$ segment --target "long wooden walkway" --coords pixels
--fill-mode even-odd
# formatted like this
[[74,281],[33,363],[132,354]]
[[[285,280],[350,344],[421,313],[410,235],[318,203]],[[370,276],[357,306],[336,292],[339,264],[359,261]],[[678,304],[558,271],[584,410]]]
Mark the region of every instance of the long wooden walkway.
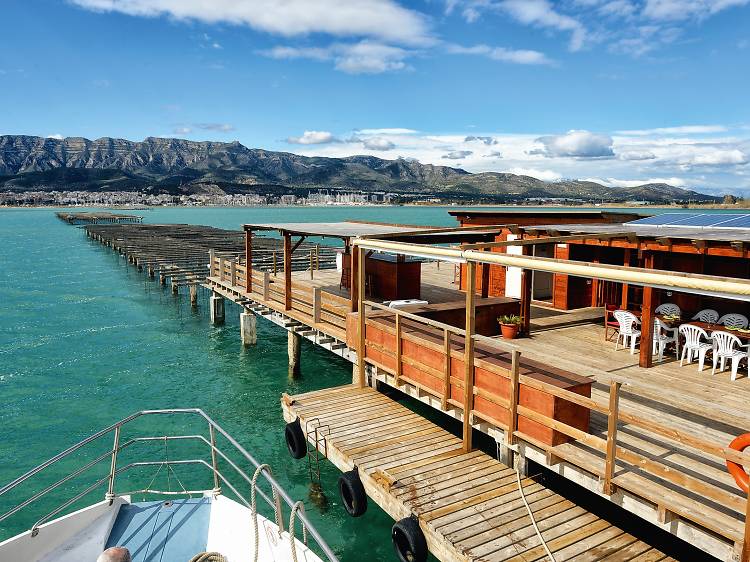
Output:
[[[463,452],[461,439],[372,389],[346,386],[293,396],[283,395],[282,402],[285,417],[289,422],[299,417],[303,428],[310,431],[317,425],[326,442],[318,447],[343,472],[356,466],[368,496],[396,520],[416,514],[432,554],[443,561],[523,561],[544,560],[546,556],[522,500],[515,471],[481,451]],[[545,540],[558,561],[659,561],[673,560],[662,552],[550,490],[532,478],[522,478],[523,491]]]

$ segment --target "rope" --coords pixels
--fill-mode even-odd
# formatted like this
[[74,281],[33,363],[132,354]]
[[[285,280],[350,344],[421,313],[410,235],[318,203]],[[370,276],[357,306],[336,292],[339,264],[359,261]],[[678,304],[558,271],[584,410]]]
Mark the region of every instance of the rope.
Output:
[[204,552],[198,554],[191,558],[189,562],[228,562],[227,558],[221,554],[216,552]]
[[[297,501],[292,508],[289,521],[290,551],[291,549],[292,562],[298,562],[296,550],[295,529],[296,512],[300,510],[304,511],[304,505],[302,501]],[[303,539],[304,544],[307,544],[307,533],[305,525],[302,525]]]
[[535,520],[533,513],[526,499],[524,492],[519,469],[515,467],[517,482],[521,498],[526,508],[535,531],[545,551],[551,562],[556,562],[554,557],[540,531]]
[[257,480],[261,473],[265,469],[270,469],[269,465],[265,464],[261,464],[256,470],[251,481],[251,514],[254,531],[254,554],[253,561],[258,562],[259,550],[259,532],[257,516],[257,507],[256,498]]

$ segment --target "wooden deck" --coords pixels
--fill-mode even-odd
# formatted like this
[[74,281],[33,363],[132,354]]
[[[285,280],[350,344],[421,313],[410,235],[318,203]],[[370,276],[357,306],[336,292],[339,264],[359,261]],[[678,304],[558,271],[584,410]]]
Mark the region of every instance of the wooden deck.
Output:
[[[523,561],[544,560],[546,556],[522,501],[515,471],[480,451],[464,453],[460,439],[372,389],[347,386],[281,398],[285,417],[289,422],[299,417],[303,428],[310,430],[316,423],[326,442],[318,447],[343,472],[356,466],[368,496],[396,520],[413,515],[417,516],[431,552],[442,561]],[[543,537],[558,561],[663,561],[672,560],[662,552],[553,492],[532,478],[524,478],[520,482]]]

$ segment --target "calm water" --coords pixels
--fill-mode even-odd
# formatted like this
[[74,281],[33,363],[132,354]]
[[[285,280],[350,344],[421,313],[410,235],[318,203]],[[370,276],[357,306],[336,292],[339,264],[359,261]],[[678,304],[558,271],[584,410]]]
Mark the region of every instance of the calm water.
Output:
[[[352,365],[304,341],[302,359],[303,377],[297,381],[288,381],[286,362],[286,332],[264,320],[258,321],[259,345],[244,350],[239,341],[238,308],[228,304],[226,325],[216,328],[208,323],[204,294],[197,312],[191,309],[184,294],[176,298],[127,265],[121,257],[86,238],[82,230],[64,224],[48,209],[0,210],[0,482],[5,483],[83,437],[135,411],[148,408],[201,407],[261,460],[270,464],[293,497],[307,499],[310,488],[306,462],[291,460],[285,448],[279,399],[281,392],[297,393],[349,382]],[[364,220],[437,225],[456,224],[444,208],[338,208],[159,209],[141,212],[149,223],[195,223],[237,229],[243,222]],[[389,536],[392,520],[372,504],[366,516],[355,520],[345,516],[334,489],[338,472],[324,462],[321,481],[330,501],[326,508],[307,501],[308,513],[342,559],[393,560]],[[61,502],[64,493],[43,500],[0,526],[0,540],[25,529]],[[176,481],[211,486],[186,468],[173,475],[158,474],[155,481],[163,486],[179,487]],[[121,485],[139,489],[151,480],[156,469],[147,469],[122,478]],[[27,492],[64,475],[70,464],[57,467],[38,483],[25,488]],[[161,422],[142,425],[163,435],[171,425]],[[161,461],[166,453],[159,444],[149,455]],[[12,498],[0,499],[0,512],[6,511]]]

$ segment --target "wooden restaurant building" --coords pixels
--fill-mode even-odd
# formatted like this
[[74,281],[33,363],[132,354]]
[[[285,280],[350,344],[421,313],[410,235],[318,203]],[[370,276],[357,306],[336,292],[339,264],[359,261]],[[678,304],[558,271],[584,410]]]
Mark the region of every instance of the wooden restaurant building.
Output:
[[[729,460],[750,468],[750,456],[727,447],[733,438],[750,430],[750,379],[730,380],[726,373],[696,372],[695,363],[682,367],[672,358],[644,370],[652,361],[650,335],[644,334],[639,358],[603,339],[602,312],[607,304],[639,311],[646,330],[658,303],[670,300],[689,312],[709,305],[723,312],[747,310],[750,228],[741,226],[671,225],[638,214],[481,211],[452,211],[462,225],[444,229],[363,223],[246,224],[246,256],[212,258],[208,288],[253,312],[275,320],[295,337],[304,337],[318,345],[336,345],[356,367],[353,383],[315,396],[286,396],[282,402],[288,422],[305,415],[306,400],[319,403],[310,410],[336,412],[336,392],[344,393],[349,409],[347,433],[393,424],[373,404],[396,417],[408,415],[397,406],[374,396],[369,387],[391,387],[461,422],[462,436],[434,450],[417,438],[418,457],[410,457],[408,471],[429,462],[464,463],[475,451],[471,436],[478,431],[492,436],[506,465],[534,463],[575,483],[718,558],[750,560],[750,526],[746,525],[750,497],[737,486],[723,465]],[[291,271],[292,255],[302,238],[323,236],[342,239],[349,266],[340,271]],[[369,495],[402,514],[394,463],[363,468],[361,474]],[[284,239],[284,271],[260,270],[252,259],[253,238],[259,231],[274,231]],[[493,324],[498,313],[494,306],[520,312],[531,336],[508,342],[481,327]],[[419,292],[415,294],[414,280],[399,297],[421,298],[429,303],[394,309],[382,302],[394,293],[388,277],[414,275],[417,267],[419,263]],[[463,474],[465,493],[454,505],[480,506],[495,501],[490,482],[469,487],[470,471]],[[410,455],[400,437],[383,429],[366,447],[404,446],[398,457]],[[440,530],[427,515],[420,521],[432,548],[438,546]],[[337,466],[348,471],[356,460],[331,440],[327,452],[340,451]],[[583,317],[588,323],[569,322]]]

